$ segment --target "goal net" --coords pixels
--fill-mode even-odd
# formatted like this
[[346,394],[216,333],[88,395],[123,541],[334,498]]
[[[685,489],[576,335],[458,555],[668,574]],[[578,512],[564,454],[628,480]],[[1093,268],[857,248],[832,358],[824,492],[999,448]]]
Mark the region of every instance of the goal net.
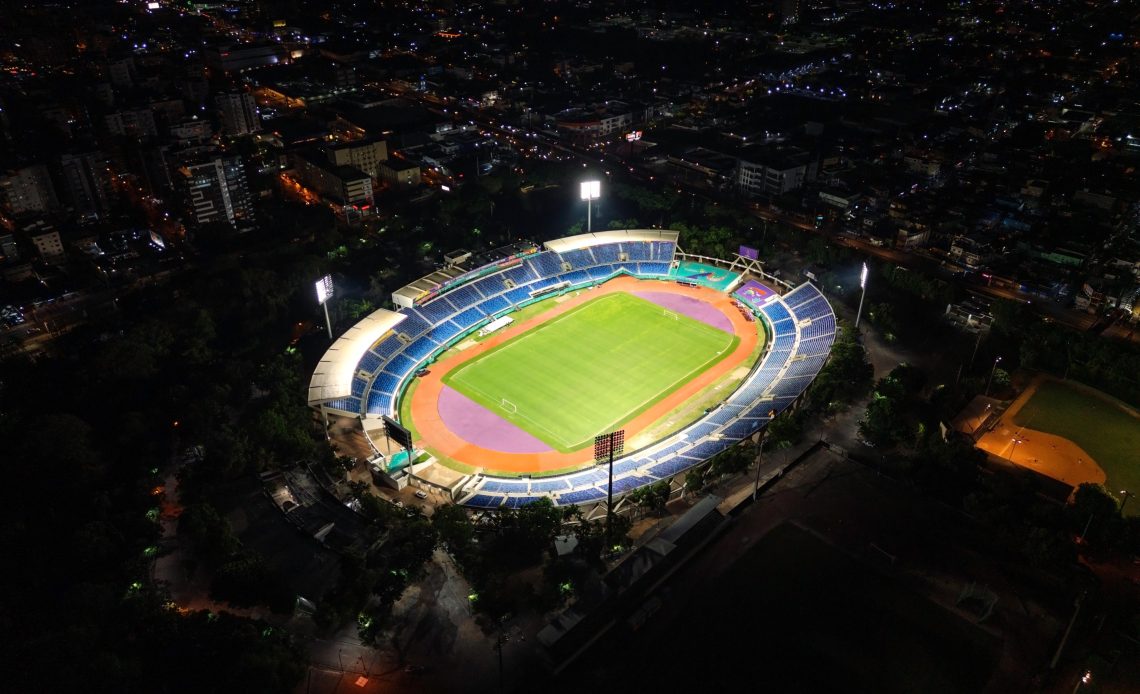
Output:
[[674,320],[679,320],[679,315],[673,312],[667,310],[663,310],[663,313],[666,318],[670,318]]
[[500,401],[500,408],[508,413],[513,414],[517,413],[517,408],[514,403],[504,398]]

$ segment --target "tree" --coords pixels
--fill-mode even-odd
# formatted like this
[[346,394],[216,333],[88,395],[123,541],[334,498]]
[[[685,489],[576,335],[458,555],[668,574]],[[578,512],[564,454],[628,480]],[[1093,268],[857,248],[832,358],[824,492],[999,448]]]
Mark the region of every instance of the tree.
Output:
[[663,511],[668,501],[671,489],[670,484],[667,480],[661,480],[653,484],[639,488],[630,494],[630,498],[640,506],[652,512],[658,513]]
[[233,533],[229,523],[210,503],[201,503],[186,507],[179,518],[179,531],[193,543],[197,554],[211,566],[218,566],[238,551],[242,545]]
[[1076,533],[1083,533],[1086,544],[1095,550],[1103,550],[1117,544],[1124,529],[1121,521],[1120,502],[1102,483],[1082,483],[1075,491],[1068,509],[1069,527]]
[[462,561],[468,556],[471,550],[475,534],[475,529],[469,514],[463,507],[452,504],[437,508],[431,519],[431,523],[441,543],[445,545],[458,560]]
[[699,466],[691,469],[686,473],[684,487],[686,491],[696,493],[700,491],[704,488],[706,475],[707,466]]

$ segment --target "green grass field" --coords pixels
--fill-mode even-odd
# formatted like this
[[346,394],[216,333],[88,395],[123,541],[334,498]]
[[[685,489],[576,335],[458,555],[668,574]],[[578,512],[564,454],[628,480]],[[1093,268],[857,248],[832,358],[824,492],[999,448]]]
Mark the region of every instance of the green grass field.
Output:
[[[1140,419],[1126,412],[1113,402],[1060,382],[1047,380],[1038,389],[1013,419],[1018,425],[1057,435],[1069,439],[1088,452],[1107,475],[1107,487],[1115,494],[1124,489],[1140,495]],[[1128,511],[1139,512],[1134,504]]]
[[740,339],[695,319],[667,311],[660,306],[626,293],[601,296],[495,348],[446,375],[443,382],[564,453],[591,443],[594,436],[620,426],[731,353]]

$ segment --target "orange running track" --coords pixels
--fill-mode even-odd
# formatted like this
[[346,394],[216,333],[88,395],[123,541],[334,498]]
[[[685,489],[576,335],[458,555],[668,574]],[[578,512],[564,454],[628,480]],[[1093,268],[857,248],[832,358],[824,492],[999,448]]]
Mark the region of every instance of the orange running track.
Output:
[[712,305],[729,319],[740,342],[731,354],[625,424],[627,440],[649,427],[746,361],[759,342],[757,326],[742,316],[728,295],[703,287],[689,287],[666,281],[640,280],[623,275],[593,289],[584,289],[551,309],[522,323],[517,323],[484,341],[433,364],[429,374],[422,378],[412,397],[411,408],[412,423],[421,437],[415,443],[416,447],[433,449],[461,463],[492,472],[533,474],[580,466],[593,461],[593,450],[588,447],[569,453],[550,451],[538,453],[507,453],[475,445],[457,435],[444,424],[438,412],[437,404],[444,385],[442,378],[453,369],[504,342],[531,330],[581,304],[609,293],[644,291],[664,292],[694,297]]

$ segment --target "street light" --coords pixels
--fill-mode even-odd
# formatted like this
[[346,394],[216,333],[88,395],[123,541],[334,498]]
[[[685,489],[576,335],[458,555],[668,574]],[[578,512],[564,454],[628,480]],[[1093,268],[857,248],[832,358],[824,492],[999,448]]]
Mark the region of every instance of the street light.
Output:
[[1125,505],[1130,497],[1133,496],[1133,493],[1127,490],[1121,490],[1120,493],[1122,495],[1122,499],[1119,510],[1122,515],[1124,510]]
[[1013,444],[1009,458],[1010,463],[1014,462],[1013,458],[1017,445],[1023,441],[1023,440],[1018,437],[1014,437],[1012,440]]
[[588,206],[587,217],[587,232],[592,231],[592,201],[596,199],[600,198],[600,181],[595,180],[593,181],[583,181],[580,185],[580,198],[586,201]]
[[988,398],[989,395],[991,383],[998,364],[1002,360],[1002,356],[998,356],[995,360],[991,369],[991,372],[987,381],[987,385],[985,394]]
[[855,327],[858,328],[860,321],[865,295],[865,291],[868,274],[868,267],[865,261],[862,265],[860,280],[861,294],[857,315],[855,323]]

